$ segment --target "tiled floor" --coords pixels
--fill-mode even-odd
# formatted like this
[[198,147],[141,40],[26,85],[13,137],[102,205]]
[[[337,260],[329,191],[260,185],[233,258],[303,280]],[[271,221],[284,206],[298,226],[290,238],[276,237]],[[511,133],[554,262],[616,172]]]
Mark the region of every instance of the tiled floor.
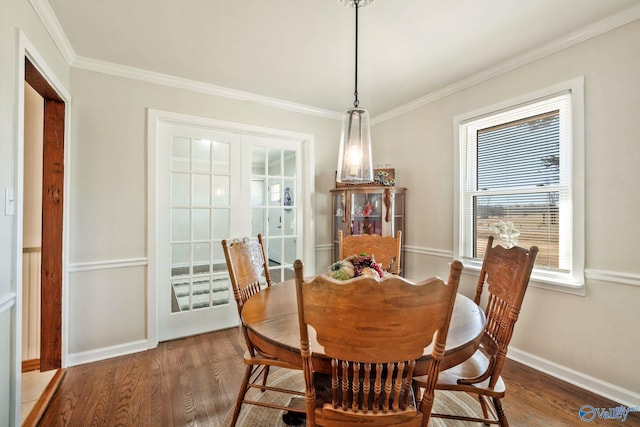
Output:
[[22,374],[22,388],[21,392],[22,396],[21,415],[21,424],[22,424],[30,412],[57,371],[55,369],[41,373],[39,370],[26,372]]

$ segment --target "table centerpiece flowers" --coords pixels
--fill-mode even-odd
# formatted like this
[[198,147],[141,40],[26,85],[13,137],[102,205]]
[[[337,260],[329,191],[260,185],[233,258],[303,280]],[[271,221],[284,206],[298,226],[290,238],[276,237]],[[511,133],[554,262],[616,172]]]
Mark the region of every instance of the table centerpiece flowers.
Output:
[[347,280],[355,277],[364,276],[372,276],[378,278],[383,278],[385,274],[380,265],[376,263],[374,257],[364,254],[353,255],[336,262],[329,266],[327,274],[331,277],[338,280]]

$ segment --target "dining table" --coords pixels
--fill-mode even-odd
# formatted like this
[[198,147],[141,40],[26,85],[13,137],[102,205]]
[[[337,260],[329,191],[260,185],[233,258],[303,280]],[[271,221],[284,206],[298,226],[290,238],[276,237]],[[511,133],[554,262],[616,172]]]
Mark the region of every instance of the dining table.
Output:
[[[302,365],[295,279],[290,279],[267,287],[262,291],[250,297],[244,304],[241,311],[241,318],[251,341],[255,347],[266,354],[289,363]],[[440,366],[441,371],[461,363],[471,357],[478,348],[484,331],[486,321],[484,311],[470,298],[458,293],[456,298],[445,348],[445,354]],[[309,337],[314,369],[328,373],[332,372],[330,358],[323,353],[323,347],[316,341],[315,332],[310,327]],[[425,347],[423,356],[416,361],[415,375],[426,375],[433,346]]]

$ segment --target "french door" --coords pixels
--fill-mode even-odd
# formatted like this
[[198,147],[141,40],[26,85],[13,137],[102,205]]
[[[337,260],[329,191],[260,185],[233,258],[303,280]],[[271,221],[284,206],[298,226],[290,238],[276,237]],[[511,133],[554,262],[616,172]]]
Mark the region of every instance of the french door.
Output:
[[301,194],[301,141],[177,123],[161,123],[158,128],[156,177],[157,181],[157,262],[156,271],[158,307],[158,337],[160,341],[231,327],[238,324],[237,311],[221,244],[221,240],[247,237],[255,239],[258,233],[263,234],[272,281],[280,281],[293,277],[293,261],[302,256],[302,210],[297,203]]

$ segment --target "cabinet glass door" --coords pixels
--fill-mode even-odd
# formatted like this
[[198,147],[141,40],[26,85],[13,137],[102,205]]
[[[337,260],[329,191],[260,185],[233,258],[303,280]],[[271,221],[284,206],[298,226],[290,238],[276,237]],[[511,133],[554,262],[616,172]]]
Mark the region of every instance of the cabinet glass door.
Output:
[[375,234],[382,235],[382,197],[381,193],[352,193],[351,198],[352,226],[352,235],[368,234]]

